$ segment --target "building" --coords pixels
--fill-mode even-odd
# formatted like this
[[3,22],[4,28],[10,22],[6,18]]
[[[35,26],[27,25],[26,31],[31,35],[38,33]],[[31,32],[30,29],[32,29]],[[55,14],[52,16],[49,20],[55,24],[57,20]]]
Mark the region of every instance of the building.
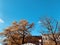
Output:
[[41,44],[42,45],[43,44],[42,37],[43,36],[30,36],[25,38],[25,43],[32,43],[37,45]]
[[[55,45],[55,42],[53,41],[48,37],[48,34],[44,34],[43,36],[42,34],[43,44],[44,45]],[[60,39],[57,39],[56,39],[58,43],[58,45],[60,45]],[[49,34],[49,36],[53,38],[51,34]],[[60,38],[60,36],[58,37],[59,38]],[[55,36],[56,36],[56,35],[55,34]]]

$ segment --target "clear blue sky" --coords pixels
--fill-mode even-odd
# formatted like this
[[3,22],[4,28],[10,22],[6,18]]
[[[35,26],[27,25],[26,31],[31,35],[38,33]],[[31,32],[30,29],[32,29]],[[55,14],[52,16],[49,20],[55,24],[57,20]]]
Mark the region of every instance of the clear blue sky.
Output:
[[[13,22],[15,20],[20,21],[18,20],[25,19],[32,23],[33,22],[34,22],[36,27],[35,28],[33,32],[32,30],[32,34],[35,35],[39,35],[38,30],[40,30],[39,23],[38,25],[39,17],[47,15],[45,16],[48,16],[53,17],[57,19],[58,20],[60,20],[60,0],[0,0],[0,19],[1,19],[5,22],[4,23],[0,23],[0,31],[1,31],[6,27],[12,24],[10,23]],[[0,21],[0,22],[1,22],[2,21]]]

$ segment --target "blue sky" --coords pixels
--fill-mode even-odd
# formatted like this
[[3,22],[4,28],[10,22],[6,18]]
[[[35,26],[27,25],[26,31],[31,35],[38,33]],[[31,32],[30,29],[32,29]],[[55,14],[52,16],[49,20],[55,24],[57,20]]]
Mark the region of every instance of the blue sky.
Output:
[[3,29],[12,24],[10,23],[16,20],[18,21],[22,19],[26,19],[28,21],[32,23],[33,22],[34,22],[36,27],[35,28],[33,32],[32,30],[32,35],[38,35],[41,33],[38,33],[38,30],[40,30],[39,23],[38,25],[39,17],[45,16],[49,16],[54,18],[58,20],[60,20],[60,0],[0,0],[0,18],[2,21],[3,22],[0,21],[0,32],[4,30]]

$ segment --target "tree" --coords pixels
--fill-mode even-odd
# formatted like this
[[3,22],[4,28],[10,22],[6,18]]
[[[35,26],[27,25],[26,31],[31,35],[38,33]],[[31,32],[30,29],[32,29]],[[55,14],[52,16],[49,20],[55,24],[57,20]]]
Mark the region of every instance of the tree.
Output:
[[[60,26],[59,22],[51,18],[45,17],[40,20],[40,21],[43,26],[41,26],[47,28],[45,29],[42,31],[41,30],[42,34],[46,34],[47,32],[47,36],[49,37],[49,39],[55,42],[55,45],[57,45],[58,41],[56,40],[59,40],[60,42],[59,38],[60,34]],[[47,29],[47,30],[46,31],[46,29]]]
[[4,30],[3,34],[5,35],[6,39],[3,41],[6,42],[7,40],[8,45],[21,45],[21,43],[24,44],[24,40],[26,38],[24,37],[31,36],[30,31],[32,31],[31,28],[32,28],[34,24],[33,23],[29,24],[26,20],[21,20],[18,24],[15,20],[15,22],[13,22],[13,24]]

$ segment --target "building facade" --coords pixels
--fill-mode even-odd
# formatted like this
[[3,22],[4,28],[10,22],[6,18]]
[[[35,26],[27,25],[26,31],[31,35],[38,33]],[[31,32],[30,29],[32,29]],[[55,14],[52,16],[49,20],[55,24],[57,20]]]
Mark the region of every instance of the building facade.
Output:
[[[48,34],[44,34],[43,36],[42,34],[43,44],[44,45],[55,45],[55,42],[49,38]],[[59,45],[60,45],[60,39],[56,39],[58,43],[56,44]],[[49,34],[51,38],[52,37],[53,38],[51,34]],[[60,38],[60,37],[59,36],[59,38]]]

